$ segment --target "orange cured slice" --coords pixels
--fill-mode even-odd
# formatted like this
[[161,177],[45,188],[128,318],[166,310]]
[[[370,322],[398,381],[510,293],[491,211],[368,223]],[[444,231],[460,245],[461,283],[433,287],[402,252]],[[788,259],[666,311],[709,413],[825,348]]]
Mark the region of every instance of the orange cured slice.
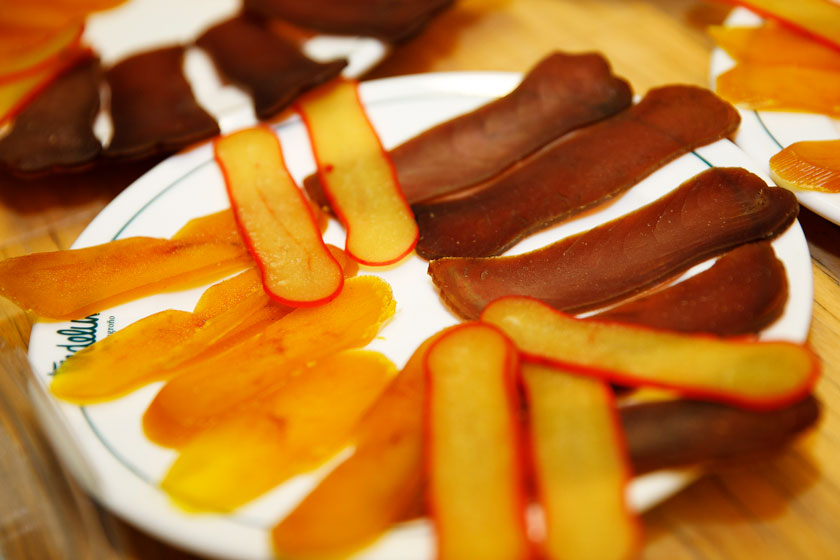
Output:
[[832,48],[770,20],[757,27],[743,27],[713,26],[709,28],[709,32],[716,44],[737,61],[750,63],[779,65],[790,64],[840,71],[840,50]]
[[834,117],[840,117],[840,71],[828,70],[791,65],[771,65],[747,63],[741,63],[720,75],[716,78],[716,92],[723,98],[740,107],[752,110],[765,110],[821,113]]
[[794,190],[809,190],[832,193],[840,193],[840,140],[831,140],[827,141],[803,141],[792,144],[770,158],[770,174],[774,181],[781,186]]

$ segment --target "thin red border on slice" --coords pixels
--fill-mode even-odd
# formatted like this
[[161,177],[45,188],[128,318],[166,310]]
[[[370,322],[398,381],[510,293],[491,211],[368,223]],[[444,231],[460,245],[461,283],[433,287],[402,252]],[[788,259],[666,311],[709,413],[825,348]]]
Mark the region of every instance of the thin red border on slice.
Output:
[[363,265],[381,266],[397,263],[415,248],[419,233],[413,214],[400,189],[396,171],[366,113],[358,92],[358,82],[341,80],[306,95],[295,105],[307,128],[313,152],[318,166],[318,173],[332,207],[347,231],[346,252]]
[[248,249],[254,258],[261,272],[265,288],[270,297],[283,304],[295,307],[318,306],[335,298],[341,290],[344,281],[341,267],[326,247],[311,209],[286,168],[279,139],[270,128],[259,126],[234,133],[214,141],[214,155],[224,175],[227,190],[238,226]]
[[437,535],[438,557],[442,559],[501,558],[512,560],[529,557],[531,552],[525,526],[525,498],[521,435],[518,413],[519,406],[515,380],[518,368],[518,356],[513,344],[498,329],[486,324],[468,323],[450,330],[433,343],[426,356],[427,392],[426,411],[426,468],[428,475],[428,500]]
[[840,50],[840,7],[828,0],[798,0],[794,2],[787,0],[726,0],[732,4],[744,6],[764,17],[774,19],[785,25],[809,36],[813,39],[833,48]]
[[631,557],[641,543],[640,526],[626,503],[626,488],[631,476],[628,456],[612,392],[605,382],[569,373],[560,368],[524,362],[521,366],[521,375],[528,405],[528,430],[534,478],[545,521],[545,537],[541,542],[544,558],[568,560],[619,560]]
[[626,385],[642,385],[672,389],[684,395],[728,403],[758,410],[780,408],[804,398],[811,390],[819,375],[819,359],[805,346],[783,341],[762,342],[752,338],[721,338],[705,335],[692,335],[595,320],[577,319],[557,311],[533,299],[521,297],[506,297],[495,301],[485,308],[481,319],[497,326],[513,340],[521,352],[535,361],[555,364],[575,372]]

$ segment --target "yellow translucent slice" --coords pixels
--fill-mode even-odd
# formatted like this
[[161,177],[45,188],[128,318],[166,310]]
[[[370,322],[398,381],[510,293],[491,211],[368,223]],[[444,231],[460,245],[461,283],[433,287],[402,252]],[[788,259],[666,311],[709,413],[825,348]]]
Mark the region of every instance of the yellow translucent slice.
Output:
[[215,156],[224,174],[227,189],[235,217],[244,240],[261,271],[264,285],[270,296],[281,303],[295,307],[317,305],[327,302],[337,295],[343,284],[342,270],[327,248],[309,205],[286,168],[278,138],[268,127],[255,127],[230,134],[216,140],[214,147]]
[[517,409],[518,397],[513,385],[518,363],[515,350],[507,337],[488,325],[473,322],[450,331],[432,345],[427,356],[428,394],[426,466],[428,470],[428,497],[437,534],[438,558],[458,560],[472,558],[503,558],[512,560],[529,557],[530,546],[527,541],[524,519],[525,501]]
[[577,319],[557,311],[535,300],[522,297],[506,297],[497,300],[486,307],[480,318],[501,328],[527,356],[601,379],[625,384],[671,388],[687,395],[732,403],[755,409],[779,408],[800,400],[810,392],[819,375],[819,360],[806,346],[782,341],[761,341],[739,338],[719,338],[703,335],[693,335],[609,322]]
[[359,99],[356,82],[338,81],[329,87],[306,95],[297,106],[305,121],[318,165],[318,171],[335,212],[347,230],[346,251],[364,265],[391,265],[406,256],[416,245],[418,230],[412,213],[401,192],[393,166],[367,116]]
[[542,546],[546,558],[568,560],[619,560],[632,557],[640,542],[638,524],[625,503],[626,487],[630,474],[611,390],[605,382],[567,373],[564,369],[529,363],[522,363],[522,376],[528,401],[530,438],[538,497],[544,512],[546,536]]

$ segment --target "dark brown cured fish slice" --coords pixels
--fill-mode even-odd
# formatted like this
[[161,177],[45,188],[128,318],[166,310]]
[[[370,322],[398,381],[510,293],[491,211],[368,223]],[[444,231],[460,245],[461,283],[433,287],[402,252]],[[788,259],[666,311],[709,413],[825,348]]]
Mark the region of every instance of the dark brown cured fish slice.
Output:
[[630,188],[652,172],[693,149],[731,135],[741,121],[734,108],[707,90],[692,86],[675,85],[651,90],[639,103],[616,115],[558,139],[488,182],[471,194],[451,200],[414,204],[413,208],[420,230],[417,253],[427,259],[446,257],[486,257],[500,254],[524,237],[607,201]]
[[532,297],[564,312],[575,313],[595,309],[635,295],[666,280],[711,257],[748,242],[771,238],[783,232],[797,217],[798,207],[795,196],[787,190],[768,186],[757,176],[741,168],[711,168],[687,181],[671,193],[638,210],[588,231],[561,240],[541,249],[516,256],[481,258],[445,258],[430,262],[429,272],[443,299],[458,315],[469,319],[476,318],[487,304],[504,295],[520,295]]
[[28,104],[16,118],[9,134],[0,140],[0,162],[14,173],[27,175],[64,170],[80,169],[90,164],[101,154],[102,145],[93,132],[93,124],[100,107],[99,87],[102,77],[102,72],[97,58],[88,52],[81,60],[54,81]]
[[814,396],[810,396],[790,406],[772,411],[753,411],[722,404],[684,399],[620,406],[618,412],[624,430],[628,453],[634,474],[639,475],[662,469],[703,465],[705,463],[749,460],[778,450],[816,423],[820,415],[820,405]]
[[111,114],[114,133],[105,153],[108,157],[123,158],[141,158],[160,153],[173,152],[190,144],[219,134],[219,128],[213,117],[198,104],[182,69],[184,47],[174,46],[145,52],[126,58],[107,70],[106,76],[111,98]]
[[223,76],[248,91],[253,99],[256,114],[261,119],[267,119],[275,115],[288,105],[302,92],[337,76],[348,63],[343,59],[322,63],[309,59],[293,44],[276,35],[256,21],[246,17],[236,17],[222,22],[206,31],[197,39],[196,44],[208,53]]
[[[609,64],[602,56],[592,53],[577,55],[554,53],[545,58],[532,69],[512,92],[473,111],[435,126],[391,150],[389,154],[397,172],[402,192],[410,204],[453,192],[488,179],[553,140],[572,130],[606,118],[628,107],[632,101],[632,90],[625,81],[611,74]],[[312,175],[303,182],[310,197],[324,208],[330,205],[317,175]]]
[[704,333],[727,336],[757,333],[778,319],[784,310],[788,294],[788,285],[784,264],[777,258],[769,240],[741,245],[723,255],[708,269],[678,283],[596,314],[599,319],[615,321],[683,332]]
[[245,0],[243,6],[245,12],[264,18],[279,18],[305,28],[332,34],[370,36],[379,38],[389,42],[398,42],[404,40],[417,33],[440,11],[449,6],[454,0],[254,0]]

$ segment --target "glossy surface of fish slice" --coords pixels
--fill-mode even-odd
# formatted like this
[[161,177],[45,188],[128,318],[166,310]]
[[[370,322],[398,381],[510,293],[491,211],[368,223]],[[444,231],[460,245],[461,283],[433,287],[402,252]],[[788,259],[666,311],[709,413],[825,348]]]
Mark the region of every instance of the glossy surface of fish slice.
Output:
[[670,161],[694,148],[733,134],[741,120],[734,108],[707,90],[696,87],[677,85],[653,89],[637,104],[618,114],[558,139],[531,156],[462,196],[447,200],[412,205],[421,231],[416,253],[429,260],[448,256],[485,257],[500,254],[524,237],[612,199]]
[[613,221],[531,252],[513,256],[482,258],[448,258],[431,261],[428,271],[447,304],[462,317],[474,319],[489,302],[506,295],[520,295],[535,298],[557,309],[575,313],[597,308],[633,295],[662,282],[710,257],[747,242],[774,237],[786,229],[796,218],[798,207],[795,197],[784,189],[767,186],[763,180],[742,168],[712,168],[687,181],[676,190],[646,206]]
[[788,298],[788,284],[784,265],[776,256],[769,241],[744,244],[724,254],[709,268],[689,278],[597,313],[597,318],[684,332],[702,332],[724,336],[757,333],[772,323],[782,315]]

